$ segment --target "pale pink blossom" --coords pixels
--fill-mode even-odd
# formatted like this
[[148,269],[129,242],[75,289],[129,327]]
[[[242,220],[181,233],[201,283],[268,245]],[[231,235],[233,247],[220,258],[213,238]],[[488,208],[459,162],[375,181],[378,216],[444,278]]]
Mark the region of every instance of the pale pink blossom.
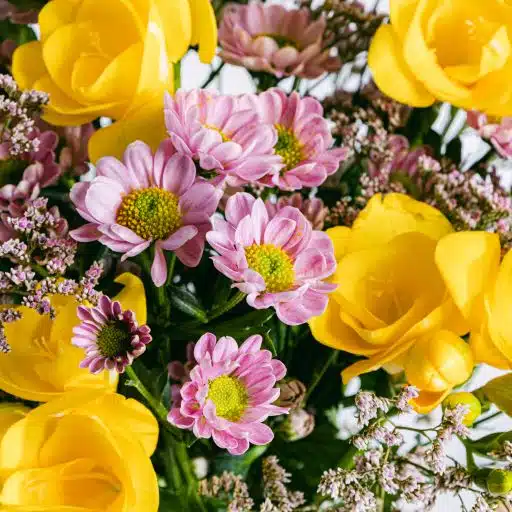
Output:
[[194,358],[197,364],[190,372],[189,379],[180,389],[180,402],[173,404],[168,416],[169,422],[180,428],[192,430],[197,438],[212,438],[217,445],[234,455],[241,455],[247,451],[250,444],[263,445],[270,443],[274,436],[272,429],[263,423],[269,417],[288,413],[289,409],[274,405],[280,394],[279,388],[274,385],[286,375],[286,367],[280,360],[273,359],[270,351],[261,349],[262,339],[260,335],[251,336],[239,347],[235,340],[228,336],[217,339],[212,333],[206,333],[199,339],[194,348]]
[[274,216],[278,211],[287,206],[291,206],[299,209],[310,222],[314,230],[322,230],[324,225],[325,220],[330,210],[324,205],[323,201],[319,198],[304,199],[301,193],[297,192],[287,196],[282,196],[278,198],[276,202],[266,199],[265,204],[270,216]]
[[215,211],[221,194],[212,184],[196,179],[196,169],[193,161],[189,156],[176,153],[170,141],[164,141],[154,155],[145,143],[137,141],[127,147],[122,162],[112,157],[103,157],[97,164],[97,176],[90,182],[81,182],[74,185],[70,196],[79,213],[88,223],[70,233],[79,242],[98,240],[115,252],[123,253],[122,260],[138,255],[154,243],[155,254],[151,270],[151,276],[156,286],[163,286],[167,277],[167,265],[164,251],[173,251],[183,264],[190,267],[197,266],[203,253],[206,233],[211,227],[210,218]]
[[280,320],[289,325],[302,324],[312,317],[323,313],[327,305],[329,292],[337,287],[324,281],[334,272],[336,265],[332,242],[325,233],[313,229],[311,224],[297,208],[287,206],[270,216],[262,200],[245,193],[237,193],[228,200],[225,212],[226,220],[214,218],[214,229],[207,234],[207,240],[218,254],[212,258],[215,268],[234,281],[234,287],[247,294],[247,304],[257,309],[274,307]]
[[257,95],[247,95],[243,97],[242,102],[250,111],[258,113],[262,123],[273,127],[276,135],[273,148],[274,152],[279,158],[279,172],[263,176],[257,180],[266,186],[277,186],[282,189],[291,190],[319,186],[331,175],[337,171],[340,163],[348,154],[347,148],[339,148],[331,149],[333,142],[328,122],[323,116],[323,108],[319,101],[311,97],[301,98],[297,91],[289,95],[280,89],[274,88]]
[[325,73],[339,70],[342,62],[326,48],[323,39],[326,29],[326,22],[323,16],[314,21],[311,16],[311,11],[305,8],[288,10],[284,6],[259,2],[253,2],[246,5],[230,5],[226,7],[219,29],[219,43],[221,47],[220,57],[226,62],[242,66],[250,70],[268,72],[280,78],[291,75],[304,78],[315,78]]
[[279,159],[273,153],[272,149],[277,141],[276,134],[272,127],[261,123],[257,113],[248,106],[242,106],[238,97],[227,95],[221,95],[211,91],[204,90],[180,91],[173,96],[167,95],[165,101],[165,120],[170,139],[177,151],[186,155],[195,160],[203,171],[215,172],[221,177],[230,176],[232,184],[241,184],[257,180],[268,174],[274,174],[279,167]]
[[512,117],[504,117],[500,120],[495,118],[489,118],[486,114],[475,111],[469,111],[467,114],[467,123],[478,132],[481,137],[489,141],[499,154],[504,158],[508,159],[512,158]]

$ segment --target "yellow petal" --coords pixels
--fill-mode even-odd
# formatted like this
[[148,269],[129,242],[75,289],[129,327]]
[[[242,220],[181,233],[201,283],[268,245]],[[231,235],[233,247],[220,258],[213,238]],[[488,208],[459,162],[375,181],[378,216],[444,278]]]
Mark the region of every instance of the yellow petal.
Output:
[[349,247],[349,243],[351,234],[351,229],[345,226],[337,226],[326,230],[326,233],[333,243],[335,258],[338,262],[347,252]]
[[390,18],[392,27],[396,34],[398,34],[400,40],[403,41],[419,2],[419,0],[392,0],[390,3]]
[[350,245],[351,251],[383,244],[400,234],[410,232],[420,232],[436,240],[453,231],[450,223],[440,211],[423,202],[418,201],[404,194],[393,193],[385,195],[375,194],[353,224]]
[[124,309],[128,309],[134,311],[137,321],[140,325],[144,325],[147,321],[147,308],[145,291],[143,283],[140,278],[130,273],[123,273],[114,280],[125,287],[117,294],[114,300],[119,301]]
[[128,144],[136,140],[141,140],[148,143],[155,151],[161,141],[165,139],[166,135],[163,113],[163,92],[152,99],[148,104],[128,113],[126,117],[115,122],[111,125],[95,132],[89,142],[89,153],[90,159],[93,163],[103,156],[114,156],[121,159]]
[[373,79],[379,88],[387,95],[405,104],[417,107],[425,107],[434,103],[435,98],[411,72],[403,56],[402,43],[390,25],[382,25],[377,31],[371,43],[368,56],[368,63],[373,75]]
[[11,426],[18,421],[22,419],[30,412],[29,408],[21,404],[15,403],[2,403],[0,406],[0,441],[4,435]]
[[420,414],[426,414],[430,412],[440,404],[441,404],[446,397],[451,393],[451,389],[447,389],[446,391],[438,392],[432,392],[421,390],[418,397],[410,400],[409,403],[414,409],[414,410]]
[[41,10],[38,17],[38,23],[40,28],[42,41],[46,40],[55,30],[74,21],[77,9],[80,4],[80,0],[52,0],[45,5]]
[[335,349],[361,355],[371,355],[378,352],[381,348],[371,346],[358,336],[357,333],[342,321],[340,315],[340,306],[334,301],[330,299],[327,309],[322,315],[313,318],[308,322],[314,338],[323,344]]
[[217,24],[215,14],[210,0],[189,0],[192,18],[192,37],[191,44],[199,44],[199,57],[202,62],[207,63],[211,62],[215,54],[217,46]]
[[439,241],[436,250],[436,262],[450,292],[452,297],[464,316],[472,325],[477,326],[481,323],[484,312],[483,295],[490,283],[494,283],[498,269],[500,258],[500,244],[498,235],[485,232],[460,232],[447,235]]
[[33,87],[36,81],[48,74],[42,56],[42,44],[38,41],[34,41],[24,44],[18,47],[13,54],[12,67],[12,72],[13,76],[20,88],[24,89],[28,89]]

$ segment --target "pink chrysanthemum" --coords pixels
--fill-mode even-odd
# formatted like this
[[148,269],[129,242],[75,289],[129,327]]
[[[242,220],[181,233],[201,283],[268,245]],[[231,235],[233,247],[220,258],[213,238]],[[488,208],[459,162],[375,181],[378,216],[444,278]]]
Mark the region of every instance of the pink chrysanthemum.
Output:
[[280,171],[259,179],[259,183],[290,190],[321,185],[327,177],[333,174],[338,170],[339,164],[347,155],[347,148],[330,149],[333,141],[327,120],[323,116],[323,108],[317,100],[311,97],[301,98],[299,94],[294,91],[289,97],[281,90],[273,88],[258,95],[246,95],[241,102],[251,110],[258,112],[263,123],[273,126],[277,135],[274,152],[279,157]]
[[234,286],[248,294],[247,303],[257,309],[274,307],[280,320],[289,325],[302,324],[312,317],[322,314],[328,302],[327,293],[335,289],[335,285],[323,281],[335,271],[336,264],[332,243],[325,233],[313,230],[311,224],[297,208],[288,206],[281,209],[271,219],[262,200],[245,193],[237,193],[228,200],[225,212],[226,220],[214,219],[214,230],[207,233],[207,241],[220,254],[212,258],[216,268],[235,282]]
[[302,193],[297,192],[288,196],[280,196],[276,203],[269,200],[265,201],[266,208],[270,216],[273,217],[278,211],[287,206],[291,206],[299,209],[310,222],[314,230],[322,230],[326,218],[330,210],[324,205],[323,201],[319,198],[304,199],[301,194]]
[[258,335],[251,336],[239,347],[232,337],[222,337],[218,341],[212,333],[205,333],[194,346],[194,355],[197,365],[190,371],[190,381],[185,383],[180,390],[181,402],[173,406],[168,416],[169,422],[180,428],[191,429],[197,438],[212,438],[219,447],[227,449],[232,455],[239,455],[246,452],[250,443],[257,445],[264,445],[272,441],[274,435],[271,429],[263,423],[268,417],[288,413],[289,409],[273,405],[280,393],[279,387],[273,387],[286,373],[286,367],[281,361],[274,359],[269,351],[261,349],[262,337]]
[[80,364],[80,368],[89,368],[91,373],[96,374],[104,370],[115,370],[119,373],[123,373],[128,365],[132,364],[133,360],[145,352],[147,344],[151,342],[150,328],[146,325],[138,326],[134,312],[130,310],[123,311],[119,302],[113,301],[106,295],[102,295],[99,300],[98,305],[94,307],[78,306],[77,315],[82,322],[77,326],[73,328],[72,344],[85,350],[86,357]]
[[323,38],[326,28],[326,23],[323,16],[316,20],[312,20],[310,10],[304,8],[289,10],[280,5],[253,2],[248,5],[231,5],[225,9],[224,14],[219,30],[219,43],[222,48],[220,56],[224,61],[242,66],[250,70],[268,72],[280,78],[291,75],[311,79],[319,76],[326,72],[337,71],[341,65],[339,58],[330,54],[329,50],[325,50]]
[[167,94],[165,102],[165,119],[170,138],[177,151],[193,158],[204,171],[213,171],[222,176],[230,176],[233,183],[239,184],[257,180],[270,173],[275,173],[279,167],[279,161],[273,154],[272,149],[276,142],[276,134],[270,126],[262,125],[256,112],[248,108],[240,108],[240,98],[204,90],[193,90],[191,91],[179,91],[172,97]]
[[169,140],[162,143],[154,156],[148,146],[142,142],[136,141],[128,146],[124,155],[124,163],[112,157],[105,157],[99,160],[97,166],[97,176],[90,182],[76,183],[71,192],[71,198],[81,216],[90,222],[70,234],[79,242],[98,240],[112,250],[124,253],[122,260],[137,255],[155,243],[155,255],[151,270],[151,276],[156,286],[164,285],[167,275],[167,267],[164,250],[173,251],[183,264],[190,267],[197,266],[203,253],[205,234],[211,227],[210,218],[215,211],[221,194],[212,184],[196,180],[196,168],[191,158],[182,154],[176,154]]

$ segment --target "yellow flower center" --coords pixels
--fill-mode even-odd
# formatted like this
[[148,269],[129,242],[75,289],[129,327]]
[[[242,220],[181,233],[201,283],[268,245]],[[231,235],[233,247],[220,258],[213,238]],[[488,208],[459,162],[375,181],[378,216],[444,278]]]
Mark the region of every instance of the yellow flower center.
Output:
[[130,344],[131,337],[124,324],[117,322],[110,322],[103,327],[97,337],[97,345],[100,352],[103,357],[112,358],[126,353],[131,347],[131,342]]
[[281,156],[285,165],[284,171],[290,170],[297,166],[301,161],[305,159],[302,145],[292,130],[280,124],[275,124],[274,126],[277,131],[278,137],[277,143],[274,147],[274,150],[277,155]]
[[117,223],[130,229],[142,238],[146,240],[165,239],[180,227],[181,221],[181,215],[179,209],[179,198],[171,192],[155,187],[135,190],[124,197],[121,205],[118,210],[116,220]]
[[237,378],[225,375],[213,379],[209,384],[207,399],[208,398],[215,404],[216,412],[218,416],[234,422],[239,420],[245,411],[248,403],[248,395],[244,386]]
[[214,130],[220,134],[223,142],[227,142],[231,141],[230,137],[229,137],[222,131],[217,127],[213,125],[205,124],[203,126],[208,129]]
[[280,292],[290,289],[293,285],[295,281],[295,275],[292,260],[284,250],[271,244],[267,244],[259,245],[255,244],[245,248],[245,254],[249,268],[259,273],[264,279],[267,291],[271,293]]

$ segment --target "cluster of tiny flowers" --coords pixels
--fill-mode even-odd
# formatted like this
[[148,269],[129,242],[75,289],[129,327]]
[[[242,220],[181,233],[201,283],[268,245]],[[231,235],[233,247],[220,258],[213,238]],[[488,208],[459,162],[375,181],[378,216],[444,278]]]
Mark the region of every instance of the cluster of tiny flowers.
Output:
[[512,442],[506,439],[498,448],[488,453],[490,456],[498,459],[502,459],[512,464]]
[[30,203],[23,215],[19,217],[5,217],[5,224],[13,230],[13,234],[18,237],[4,242],[0,248],[0,254],[8,252],[6,255],[16,262],[25,262],[32,261],[41,266],[51,275],[61,275],[65,273],[69,266],[73,264],[77,248],[76,242],[67,235],[68,228],[66,220],[61,217],[57,208],[47,208],[47,198],[39,198]]
[[437,431],[437,435],[431,446],[425,453],[425,459],[433,471],[438,474],[445,473],[447,460],[446,455],[446,443],[455,435],[465,439],[469,434],[469,429],[463,424],[463,420],[468,411],[467,405],[459,404],[453,409],[449,408],[445,409],[442,422]]
[[249,512],[253,510],[254,502],[250,496],[247,485],[240,476],[230,472],[224,471],[220,477],[215,475],[208,479],[200,480],[198,491],[200,496],[219,499],[227,502],[228,506],[227,508],[228,512]]
[[326,20],[326,29],[324,37],[327,46],[334,47],[345,62],[349,62],[362,53],[368,50],[372,37],[384,20],[385,16],[371,12],[365,12],[364,4],[358,1],[346,0],[327,0],[317,7],[312,8],[318,4],[312,0],[303,0],[301,4],[311,10],[314,17],[324,16]]
[[13,308],[8,308],[0,311],[0,353],[9,353],[10,349],[5,333],[4,324],[13,322],[19,320],[21,316],[20,312]]
[[0,122],[2,126],[2,145],[6,144],[6,148],[11,157],[18,157],[26,153],[37,151],[39,147],[39,139],[34,137],[35,124],[34,117],[39,114],[43,106],[47,104],[49,99],[47,94],[37,91],[21,91],[11,76],[7,75],[0,75]]
[[357,394],[355,398],[355,405],[357,409],[357,417],[359,426],[363,427],[368,425],[372,419],[377,418],[380,412],[387,413],[392,405],[392,401],[386,398],[378,397],[375,393],[367,391],[362,391]]

